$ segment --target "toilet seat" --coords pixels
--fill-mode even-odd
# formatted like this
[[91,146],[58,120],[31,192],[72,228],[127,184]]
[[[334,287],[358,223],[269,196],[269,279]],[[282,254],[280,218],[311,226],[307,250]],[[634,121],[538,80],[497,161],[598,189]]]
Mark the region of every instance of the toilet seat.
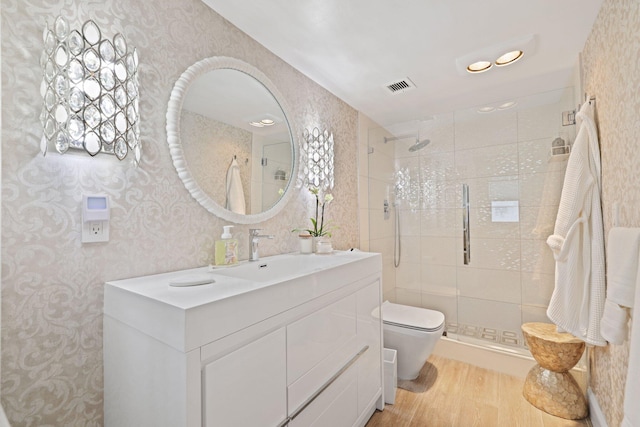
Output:
[[391,303],[386,301],[382,304],[383,322],[386,325],[426,332],[433,332],[442,328],[444,323],[445,318],[443,313],[433,310]]

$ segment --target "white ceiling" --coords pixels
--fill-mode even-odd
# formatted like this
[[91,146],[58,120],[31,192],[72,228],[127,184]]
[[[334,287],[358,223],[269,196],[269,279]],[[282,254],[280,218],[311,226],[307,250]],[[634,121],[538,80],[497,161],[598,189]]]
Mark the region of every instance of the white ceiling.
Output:
[[[403,1],[379,0],[202,0],[209,6],[250,36],[313,80],[382,125],[425,119],[430,115],[519,97],[572,85],[573,71],[603,0],[407,0]],[[534,36],[521,60],[507,67],[494,67],[485,73],[473,75],[459,71],[456,59],[482,54],[492,55],[501,49],[521,43],[529,36]],[[417,89],[393,95],[384,87],[389,83],[409,77]]]

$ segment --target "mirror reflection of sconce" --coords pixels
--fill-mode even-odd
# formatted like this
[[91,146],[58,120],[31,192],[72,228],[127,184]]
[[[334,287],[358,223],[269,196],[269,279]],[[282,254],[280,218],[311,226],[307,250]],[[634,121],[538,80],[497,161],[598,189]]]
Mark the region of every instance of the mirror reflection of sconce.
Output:
[[93,20],[86,21],[80,30],[72,29],[65,17],[57,16],[51,29],[46,25],[43,33],[44,47],[40,60],[43,73],[41,92],[43,99],[43,108],[40,118],[44,132],[41,142],[41,152],[46,155],[49,144],[53,144],[56,150],[62,154],[70,150],[84,151],[92,156],[102,153],[114,154],[121,161],[132,151],[135,165],[139,164],[141,157],[138,100],[138,54],[136,48],[129,48],[123,35],[118,33],[110,40],[102,37],[101,31]]
[[334,142],[332,132],[327,130],[321,131],[316,127],[311,130],[305,129],[303,135],[300,153],[300,164],[298,182],[298,186],[313,187],[323,190],[328,190],[333,188],[334,184]]
[[279,168],[275,171],[274,175],[274,179],[277,181],[286,181],[287,179],[286,172],[280,168]]

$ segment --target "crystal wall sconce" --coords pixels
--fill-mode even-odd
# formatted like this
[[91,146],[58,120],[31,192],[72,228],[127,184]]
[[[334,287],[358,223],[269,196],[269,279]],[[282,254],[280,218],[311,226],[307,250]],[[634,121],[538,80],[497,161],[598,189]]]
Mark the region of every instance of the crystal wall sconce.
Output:
[[118,33],[110,40],[102,37],[102,32],[93,20],[86,21],[80,30],[71,30],[66,18],[58,16],[51,30],[47,24],[43,32],[44,47],[40,60],[43,73],[41,92],[43,99],[43,106],[40,118],[44,132],[41,142],[41,151],[45,156],[51,143],[60,154],[73,150],[82,150],[92,156],[102,152],[115,155],[119,160],[123,160],[129,152],[133,152],[134,164],[138,165],[141,159],[138,100],[138,56],[136,48],[129,48],[123,35]]
[[300,153],[300,164],[298,182],[298,186],[314,187],[324,191],[332,189],[334,185],[334,145],[333,134],[327,130],[321,131],[316,127],[312,130],[305,129],[303,135]]

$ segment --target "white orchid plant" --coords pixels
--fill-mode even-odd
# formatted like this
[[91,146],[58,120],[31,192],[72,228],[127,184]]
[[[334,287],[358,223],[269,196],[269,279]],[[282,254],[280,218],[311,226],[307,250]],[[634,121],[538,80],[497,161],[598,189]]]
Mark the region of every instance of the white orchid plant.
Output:
[[[314,237],[325,237],[323,236],[331,237],[331,232],[325,228],[324,215],[326,206],[332,202],[334,198],[330,193],[325,194],[323,198],[320,194],[320,189],[316,187],[310,187],[309,192],[315,196],[316,201],[315,212],[315,216],[311,218],[312,228],[304,229],[307,232]],[[301,230],[293,230],[297,232]]]

